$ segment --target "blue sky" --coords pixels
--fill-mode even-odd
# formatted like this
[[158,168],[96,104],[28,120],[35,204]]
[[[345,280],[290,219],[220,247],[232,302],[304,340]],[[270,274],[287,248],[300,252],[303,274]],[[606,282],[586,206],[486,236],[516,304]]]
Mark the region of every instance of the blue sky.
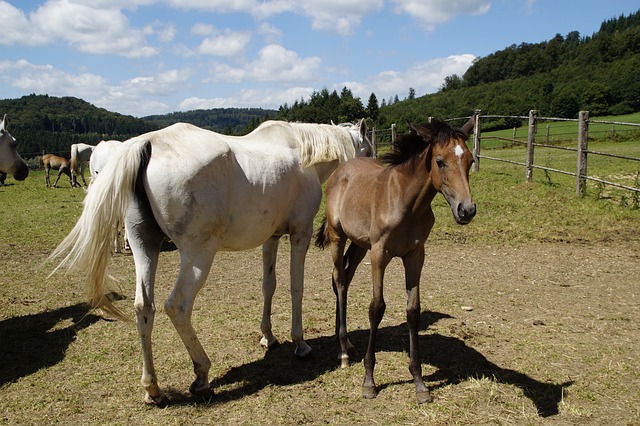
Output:
[[448,74],[462,75],[475,58],[484,56],[513,44],[542,42],[574,30],[587,37],[598,31],[601,21],[639,11],[640,5],[634,0],[314,0],[0,0],[0,99],[17,98],[31,93],[78,97],[109,110],[138,117],[201,108],[236,107],[278,108],[324,88],[340,91],[346,85],[366,103],[371,92],[379,99],[405,98],[412,87],[418,96],[437,91]]

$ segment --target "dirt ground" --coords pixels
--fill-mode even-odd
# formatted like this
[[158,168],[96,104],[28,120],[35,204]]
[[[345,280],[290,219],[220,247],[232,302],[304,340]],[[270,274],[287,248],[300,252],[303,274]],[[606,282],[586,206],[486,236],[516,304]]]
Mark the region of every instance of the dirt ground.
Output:
[[[338,349],[333,332],[334,300],[330,285],[329,252],[311,248],[307,258],[303,315],[306,338],[315,354],[309,363],[293,359],[289,339],[288,242],[281,244],[278,266],[279,285],[273,307],[274,332],[284,344],[265,356],[257,345],[259,338],[261,260],[259,249],[218,255],[208,280],[196,302],[193,321],[214,364],[210,373],[217,393],[215,405],[194,405],[186,390],[192,378],[189,359],[161,308],[175,278],[178,257],[175,252],[162,253],[156,296],[159,309],[153,338],[160,381],[174,403],[165,409],[149,409],[141,405],[139,348],[134,325],[100,320],[94,314],[71,316],[63,306],[82,301],[79,292],[57,288],[57,301],[43,295],[43,289],[25,287],[20,295],[0,291],[0,333],[4,348],[0,360],[0,424],[258,424],[623,424],[640,424],[640,342],[637,331],[640,320],[640,240],[620,243],[538,243],[519,246],[482,246],[435,241],[427,243],[427,256],[421,286],[423,316],[420,337],[424,376],[436,401],[418,406],[408,369],[403,276],[400,260],[394,260],[387,270],[385,290],[387,310],[380,328],[376,377],[380,396],[370,401],[359,396],[364,367],[357,359],[349,369],[340,369],[336,357]],[[355,278],[349,294],[349,336],[363,356],[366,349],[368,324],[367,309],[371,294],[370,269],[366,258]],[[2,253],[2,275],[23,276],[25,281],[39,282],[45,272],[37,270],[44,255],[25,265],[24,254]],[[133,293],[131,256],[114,256],[114,275],[125,276],[123,307],[130,309]],[[51,333],[62,328],[68,341],[50,356],[44,347],[60,343],[60,334],[51,340]],[[46,318],[48,322],[35,338],[21,329],[28,320],[31,328]],[[18,357],[29,360],[18,369],[14,364]],[[67,328],[70,318],[85,325]],[[36,351],[22,352],[30,345],[36,345]]]

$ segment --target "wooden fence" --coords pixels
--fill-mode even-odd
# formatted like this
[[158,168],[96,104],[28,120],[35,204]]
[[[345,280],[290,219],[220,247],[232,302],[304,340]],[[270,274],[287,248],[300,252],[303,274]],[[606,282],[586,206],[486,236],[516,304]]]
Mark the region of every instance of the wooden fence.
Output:
[[[615,136],[620,127],[631,128],[635,130],[640,130],[640,124],[599,120],[589,120],[589,111],[580,111],[578,119],[571,119],[552,117],[539,117],[537,110],[531,110],[528,116],[482,115],[481,111],[477,110],[474,128],[472,152],[475,160],[472,171],[479,172],[480,159],[504,162],[524,166],[526,181],[531,183],[534,169],[574,176],[577,196],[585,194],[588,180],[631,191],[640,192],[640,188],[630,186],[601,179],[587,174],[588,154],[640,162],[640,158],[588,150],[590,123],[611,124],[610,136]],[[520,120],[528,120],[526,140],[518,139],[514,127],[512,139],[503,139],[512,145],[521,144],[526,146],[526,159],[524,163],[481,154],[482,138],[482,120],[501,120],[499,119]],[[576,152],[576,168],[575,172],[546,167],[535,163],[535,147],[539,147]],[[544,142],[536,142],[539,121],[554,122],[577,122],[578,126],[577,133],[565,135],[565,140],[577,141],[577,146],[574,148],[550,143],[549,125],[547,126]],[[395,139],[396,130],[394,124],[390,129],[372,130],[372,141],[377,152],[380,146],[386,143],[379,141],[381,134],[388,144]],[[446,120],[444,121],[456,121],[467,120],[471,117],[459,117]],[[495,137],[488,137],[484,139],[495,139]]]

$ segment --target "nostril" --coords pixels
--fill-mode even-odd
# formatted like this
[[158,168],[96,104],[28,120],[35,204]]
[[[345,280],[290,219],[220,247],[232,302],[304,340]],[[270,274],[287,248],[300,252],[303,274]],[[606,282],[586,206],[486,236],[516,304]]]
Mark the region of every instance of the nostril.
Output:
[[466,206],[463,203],[459,204],[457,209],[458,215],[461,219],[473,218],[475,216],[476,212],[476,207],[475,203],[471,204],[472,205]]

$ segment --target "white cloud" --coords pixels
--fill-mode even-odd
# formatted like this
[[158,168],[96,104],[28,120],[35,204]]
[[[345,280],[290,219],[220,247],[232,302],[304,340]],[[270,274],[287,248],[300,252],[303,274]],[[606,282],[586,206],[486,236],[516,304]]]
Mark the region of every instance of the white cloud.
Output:
[[258,81],[293,82],[310,81],[315,78],[321,61],[319,57],[302,58],[295,52],[276,44],[270,44],[261,49],[256,60],[241,67],[234,67],[227,64],[214,64],[211,70],[212,76],[205,82],[220,82],[239,83],[247,80]]
[[132,28],[124,14],[115,6],[99,8],[109,2],[105,0],[97,4],[76,0],[49,0],[32,13],[27,18],[24,13],[5,2],[0,0],[0,25],[3,29],[3,36],[0,43],[10,45],[14,44],[41,45],[60,40],[67,42],[70,46],[82,52],[94,54],[114,54],[132,58],[153,56],[158,53],[156,48],[147,45],[145,30]]
[[431,0],[427,1],[421,0],[391,0],[397,5],[396,10],[397,13],[406,13],[421,21],[424,27],[432,31],[437,24],[443,23],[449,20],[456,15],[464,14],[479,15],[487,13],[491,6],[492,0]]
[[180,110],[206,109],[232,107],[249,107],[276,108],[286,103],[290,104],[294,100],[303,98],[307,98],[313,93],[314,89],[310,87],[293,87],[286,90],[272,89],[248,89],[240,91],[236,96],[211,98],[190,97],[183,100],[180,104]]
[[30,63],[25,60],[13,61],[0,61],[0,81],[4,85],[22,90],[26,93],[49,94],[55,96],[75,96],[83,98],[92,98],[103,92],[108,83],[103,77],[90,73],[70,74],[57,69],[50,65],[39,65]]
[[402,100],[408,93],[409,88],[415,89],[417,96],[435,92],[441,87],[446,77],[453,74],[462,75],[472,64],[476,56],[469,54],[453,55],[446,58],[440,58],[418,63],[405,71],[398,71],[390,70],[381,72],[363,82],[344,82],[334,86],[335,90],[340,90],[344,85],[348,87],[365,102],[371,92],[375,93],[378,99],[389,99],[397,94]]
[[198,47],[198,53],[205,55],[211,55],[229,57],[234,57],[241,56],[244,52],[246,46],[250,41],[252,36],[250,32],[239,32],[227,30],[224,33],[216,36],[204,39]]

